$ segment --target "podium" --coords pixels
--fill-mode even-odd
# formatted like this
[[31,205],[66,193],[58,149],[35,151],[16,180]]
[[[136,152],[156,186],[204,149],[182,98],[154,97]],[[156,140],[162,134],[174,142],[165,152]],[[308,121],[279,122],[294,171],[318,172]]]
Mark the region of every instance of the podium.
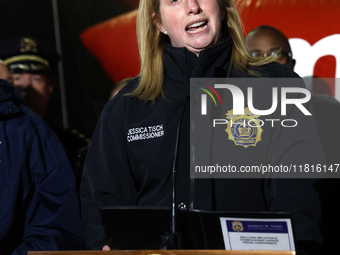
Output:
[[116,250],[114,251],[32,251],[28,252],[28,255],[302,255],[306,253],[302,253],[291,251],[260,251],[238,250]]

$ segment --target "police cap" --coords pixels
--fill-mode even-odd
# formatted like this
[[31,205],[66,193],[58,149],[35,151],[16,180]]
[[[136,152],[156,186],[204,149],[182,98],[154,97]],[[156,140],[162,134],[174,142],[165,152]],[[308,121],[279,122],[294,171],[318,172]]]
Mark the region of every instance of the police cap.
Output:
[[21,38],[16,38],[4,40],[0,42],[0,58],[8,67],[12,73],[27,73],[46,74],[50,74],[53,69],[57,67],[57,63],[60,58],[53,44],[49,42],[39,38],[25,37],[19,37]]

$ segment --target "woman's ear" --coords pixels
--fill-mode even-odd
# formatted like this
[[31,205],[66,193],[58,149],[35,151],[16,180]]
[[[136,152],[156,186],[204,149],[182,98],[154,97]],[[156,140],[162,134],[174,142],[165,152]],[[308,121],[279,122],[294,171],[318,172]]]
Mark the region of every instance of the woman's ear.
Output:
[[155,17],[156,15],[154,12],[152,15],[152,19],[155,25],[161,33],[166,34],[167,34],[167,31],[166,30],[160,21]]

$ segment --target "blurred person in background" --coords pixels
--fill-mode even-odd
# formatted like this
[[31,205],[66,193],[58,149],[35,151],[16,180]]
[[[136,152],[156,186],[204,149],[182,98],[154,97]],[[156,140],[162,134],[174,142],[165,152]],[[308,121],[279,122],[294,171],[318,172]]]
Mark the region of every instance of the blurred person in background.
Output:
[[0,80],[0,205],[0,240],[1,254],[8,255],[26,255],[28,251],[78,250],[85,248],[84,233],[80,218],[79,202],[75,186],[75,179],[63,148],[61,144],[45,122],[23,104],[21,97],[13,86],[4,80]]
[[[53,114],[45,115],[50,106],[52,93],[55,89],[59,93],[57,81],[55,77],[58,62],[60,57],[52,43],[41,38],[24,37],[9,39],[0,42],[0,58],[4,64],[6,64],[9,70],[12,75],[13,85],[20,93],[24,101],[25,105],[45,120],[50,126],[62,143],[77,178],[77,186],[79,187],[80,178],[82,169],[82,165],[78,159],[79,151],[83,148],[87,146],[90,140],[81,133],[74,129],[67,128],[63,128],[62,124],[56,121],[58,112],[54,109]],[[74,106],[79,102],[73,100]]]
[[52,70],[56,68],[59,56],[53,46],[49,42],[39,39],[35,39],[28,37],[11,39],[0,42],[0,57],[7,66],[12,74],[13,84],[19,91],[27,107],[31,109],[41,117],[44,117],[46,110],[53,88],[52,81],[50,77]]
[[110,94],[109,99],[110,100],[112,100],[119,92],[123,87],[127,85],[130,81],[134,79],[133,77],[129,77],[127,78],[126,78],[122,80],[113,86],[113,87]]
[[[340,147],[335,145],[340,144],[340,135],[338,132],[338,127],[340,124],[340,104],[338,100],[328,95],[321,95],[312,93],[311,103],[314,111],[314,116],[316,120],[316,125],[318,133],[328,164],[334,164],[339,163],[340,155]],[[291,48],[287,37],[280,31],[276,28],[264,25],[256,28],[250,32],[248,34],[245,39],[250,52],[254,57],[269,56],[279,54],[278,62],[293,70],[295,65],[296,61],[293,57]],[[332,120],[332,125],[328,125],[330,120]]]
[[[340,135],[339,131],[340,121],[340,102],[328,95],[321,95],[312,93],[311,102],[313,108],[317,131],[329,166],[340,163]],[[340,195],[340,183],[339,179],[324,179],[317,184],[317,189],[320,196],[322,213],[321,230],[323,235],[324,241],[322,254],[340,254],[340,235],[338,232],[340,225],[340,221],[338,216],[340,213],[340,206],[338,202]],[[280,54],[281,55],[276,61],[282,64],[293,70],[297,61],[293,58],[293,54],[288,39],[281,31],[273,27],[264,25],[260,26],[249,32],[245,39],[250,52],[255,57],[268,56]]]

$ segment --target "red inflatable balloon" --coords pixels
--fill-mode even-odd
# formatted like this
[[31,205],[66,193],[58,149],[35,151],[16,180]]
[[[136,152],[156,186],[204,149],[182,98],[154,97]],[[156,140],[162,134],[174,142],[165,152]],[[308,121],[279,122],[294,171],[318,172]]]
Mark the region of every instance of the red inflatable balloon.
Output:
[[113,80],[115,84],[124,79],[125,78],[137,76],[139,74],[140,66],[140,62],[137,42],[136,29],[136,23],[137,11],[134,10],[90,27],[81,33],[80,37],[84,45],[96,58],[103,67],[109,77]]

